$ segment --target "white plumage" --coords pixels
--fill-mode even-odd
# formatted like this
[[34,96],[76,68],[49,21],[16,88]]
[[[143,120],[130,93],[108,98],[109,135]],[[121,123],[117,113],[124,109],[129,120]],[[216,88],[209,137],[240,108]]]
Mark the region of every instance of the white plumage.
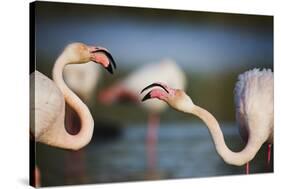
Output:
[[235,96],[236,114],[236,118],[239,125],[239,129],[242,137],[246,142],[248,139],[248,132],[252,132],[256,134],[259,138],[265,142],[267,141],[272,143],[273,126],[274,106],[274,84],[273,74],[270,69],[265,69],[261,70],[257,69],[254,69],[239,75],[238,80],[236,84],[234,92]]
[[[65,110],[65,105],[63,95],[56,85],[55,85],[53,81],[46,76],[36,70],[36,71],[32,73],[30,77],[31,83],[30,87],[31,95],[31,107],[30,105],[31,111],[31,132],[33,133],[36,140],[46,143],[49,143],[45,139],[47,136],[42,135],[48,130],[53,130],[54,126],[57,130],[61,128],[57,125],[61,123],[61,114],[65,115],[64,114]],[[36,124],[38,126],[35,128]]]

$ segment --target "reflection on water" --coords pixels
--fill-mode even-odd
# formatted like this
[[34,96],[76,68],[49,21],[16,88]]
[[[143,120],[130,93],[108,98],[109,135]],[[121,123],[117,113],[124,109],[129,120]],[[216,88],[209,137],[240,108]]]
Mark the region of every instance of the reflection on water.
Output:
[[[157,163],[155,170],[148,170],[146,163],[146,148],[145,150],[146,125],[131,125],[124,127],[122,133],[119,138],[115,138],[111,140],[95,140],[95,136],[90,144],[82,150],[75,152],[57,149],[39,144],[37,146],[37,161],[42,173],[42,186],[49,186],[71,184],[84,184],[114,182],[130,181],[164,179],[202,177],[224,175],[244,174],[244,167],[238,167],[225,164],[216,152],[207,129],[200,123],[188,123],[184,124],[162,124],[159,129],[159,133],[157,151]],[[232,149],[237,151],[241,150],[244,146],[238,133],[238,130],[234,124],[223,124],[223,132],[228,146]],[[266,167],[266,149],[264,145],[251,163],[251,173],[258,173],[267,172]]]

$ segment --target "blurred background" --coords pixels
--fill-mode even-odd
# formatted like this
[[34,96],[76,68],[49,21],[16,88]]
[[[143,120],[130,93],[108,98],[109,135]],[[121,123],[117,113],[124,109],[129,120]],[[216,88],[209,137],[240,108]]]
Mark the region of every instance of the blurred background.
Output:
[[[170,59],[176,62],[184,72],[187,79],[187,92],[196,104],[210,111],[217,119],[221,125],[227,145],[234,151],[240,151],[244,146],[235,122],[235,113],[233,97],[233,91],[238,75],[249,69],[256,68],[273,68],[273,16],[264,16],[169,10],[142,8],[136,8],[41,2],[36,2],[35,11],[36,69],[50,77],[53,65],[57,57],[68,43],[79,41],[91,45],[106,47],[112,54],[117,64],[118,68],[113,76],[101,69],[94,95],[88,104],[95,120],[95,131],[91,144],[76,152],[58,149],[41,144],[36,144],[36,162],[41,172],[41,185],[46,186],[116,182],[216,176],[244,174],[244,167],[237,167],[225,164],[217,154],[208,131],[203,122],[193,116],[180,113],[168,108],[161,115],[161,125],[158,129],[158,139],[156,151],[155,164],[152,169],[147,165],[146,150],[147,118],[149,113],[136,103],[115,103],[109,106],[103,104],[96,98],[101,90],[111,85],[145,64],[158,62],[164,59]],[[273,162],[270,170],[266,169],[266,148],[264,145],[251,163],[251,173],[273,172]]]

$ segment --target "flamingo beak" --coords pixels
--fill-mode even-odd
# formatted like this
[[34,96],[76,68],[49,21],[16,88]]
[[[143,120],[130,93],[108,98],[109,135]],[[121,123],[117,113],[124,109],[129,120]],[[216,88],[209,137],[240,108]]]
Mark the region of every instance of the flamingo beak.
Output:
[[142,99],[141,102],[142,100],[142,102],[152,98],[150,92],[151,94],[151,91],[145,95]]
[[[113,74],[113,68],[116,69],[116,64],[112,56],[106,49],[102,48],[95,47],[94,50],[91,51],[91,53],[102,53],[102,55],[105,55],[107,59],[106,63],[105,63],[101,61],[98,63],[100,63],[104,66],[106,70],[112,74]],[[97,61],[98,62],[96,59],[97,56],[93,56],[95,57],[93,61]]]
[[142,93],[146,90],[150,88],[155,87],[157,86],[162,88],[163,89],[168,93],[170,92],[166,89],[167,88],[162,85],[163,84],[157,83],[153,83],[144,88],[141,92]]
[[[165,89],[163,90],[169,94],[169,92],[166,88],[166,87],[159,83],[153,83],[144,88],[141,92],[142,93],[146,90],[153,87],[161,87],[163,89]],[[142,102],[152,98],[151,94],[152,90],[150,92],[145,95],[141,101],[142,101]]]

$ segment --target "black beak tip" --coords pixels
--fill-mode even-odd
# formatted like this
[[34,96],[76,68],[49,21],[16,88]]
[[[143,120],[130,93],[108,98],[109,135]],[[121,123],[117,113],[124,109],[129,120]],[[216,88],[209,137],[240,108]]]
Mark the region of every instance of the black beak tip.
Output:
[[141,94],[148,88],[145,88],[141,90],[140,94]]
[[150,91],[149,93],[145,95],[141,101],[143,102],[149,99],[151,99]]
[[110,61],[110,62],[113,66],[115,70],[117,67],[115,61],[112,56],[109,52],[104,51],[104,52]]
[[106,69],[109,73],[113,74],[113,72],[112,65],[110,63],[106,68]]
[[117,67],[115,62],[113,58],[111,58],[111,61],[113,65],[114,69],[118,68]]
[[[99,49],[94,52],[100,52],[105,54],[109,60],[109,64],[107,68],[106,66],[106,68],[111,74],[113,74],[113,68],[115,69],[117,68],[116,64],[111,54],[108,52],[104,50],[100,49]],[[113,66],[112,68],[112,64]]]

